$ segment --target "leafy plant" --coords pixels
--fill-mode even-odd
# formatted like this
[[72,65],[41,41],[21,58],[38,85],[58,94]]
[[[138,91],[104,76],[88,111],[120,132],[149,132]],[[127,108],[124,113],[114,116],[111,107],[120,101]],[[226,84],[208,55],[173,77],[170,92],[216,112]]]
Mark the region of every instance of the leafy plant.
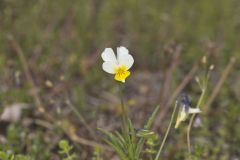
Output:
[[71,153],[73,149],[73,145],[72,147],[67,140],[61,140],[58,145],[60,149],[59,152],[64,157],[63,160],[72,160],[76,159],[76,155],[73,153]]
[[0,152],[0,159],[3,160],[31,160],[31,158],[27,156],[19,154],[16,155],[1,151]]
[[101,148],[97,146],[97,148],[96,146],[93,154],[92,160],[103,160],[103,158],[101,156],[101,152],[102,152]]

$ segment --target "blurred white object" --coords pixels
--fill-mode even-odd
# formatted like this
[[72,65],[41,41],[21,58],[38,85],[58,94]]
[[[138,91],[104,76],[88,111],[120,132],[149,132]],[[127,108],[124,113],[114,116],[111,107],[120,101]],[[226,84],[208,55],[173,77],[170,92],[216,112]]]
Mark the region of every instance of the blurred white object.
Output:
[[20,120],[23,108],[24,109],[26,109],[30,107],[28,104],[22,103],[16,103],[14,104],[13,104],[9,106],[5,107],[5,110],[4,108],[2,115],[1,113],[0,120],[3,121],[12,122],[16,122]]
[[194,120],[193,126],[196,128],[200,127],[204,124],[202,124],[202,119],[200,117],[196,117],[195,122]]

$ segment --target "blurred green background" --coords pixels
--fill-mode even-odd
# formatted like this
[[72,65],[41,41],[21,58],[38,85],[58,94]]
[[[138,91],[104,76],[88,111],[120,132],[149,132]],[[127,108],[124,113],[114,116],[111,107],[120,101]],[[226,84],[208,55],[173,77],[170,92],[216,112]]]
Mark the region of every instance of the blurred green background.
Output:
[[[56,1],[42,0],[0,0],[0,109],[2,114],[5,107],[21,103],[33,106],[23,111],[18,122],[0,122],[1,127],[0,148],[5,151],[27,154],[38,160],[54,159],[58,160],[57,149],[57,144],[60,139],[65,138],[70,139],[81,159],[90,159],[95,149],[72,140],[63,128],[85,139],[94,140],[89,134],[86,128],[66,103],[70,99],[90,127],[95,131],[98,126],[111,130],[119,128],[119,104],[117,86],[112,77],[102,71],[100,53],[107,47],[126,46],[135,59],[132,75],[127,81],[125,89],[125,99],[129,104],[130,112],[137,129],[141,126],[159,101],[164,104],[191,69],[205,54],[209,55],[209,64],[214,64],[215,68],[211,76],[208,91],[209,97],[232,56],[236,58],[236,62],[213,102],[200,117],[200,126],[193,130],[192,135],[193,144],[197,148],[196,154],[199,159],[218,160],[240,160],[240,79],[238,58],[240,58],[240,0],[150,0],[124,0],[120,1],[112,0],[60,0]],[[184,159],[187,153],[186,140],[186,124],[178,130],[172,132],[164,151],[163,159]],[[190,95],[194,105],[201,91],[194,80],[194,76],[203,74],[205,68],[200,66],[190,81],[183,90]],[[33,89],[24,72],[24,67],[10,37],[14,37],[15,41],[21,48],[36,87]],[[37,112],[33,96],[36,89],[43,105],[49,114],[55,117],[55,122],[50,121]],[[155,128],[161,139],[167,125],[171,111],[167,110],[166,115],[160,127]],[[103,151],[103,156],[114,160],[114,154]],[[169,68],[177,61],[177,66],[170,72]],[[171,76],[167,83],[163,83],[169,72]],[[181,49],[180,54],[175,58],[179,46]],[[166,92],[163,88],[168,89],[166,96],[161,95]]]

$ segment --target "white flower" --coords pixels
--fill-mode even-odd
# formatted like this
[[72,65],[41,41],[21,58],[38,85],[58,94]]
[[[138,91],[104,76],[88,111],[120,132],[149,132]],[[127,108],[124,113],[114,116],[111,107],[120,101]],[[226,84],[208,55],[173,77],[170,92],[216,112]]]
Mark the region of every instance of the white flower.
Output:
[[117,48],[117,58],[115,55],[112,49],[110,48],[106,48],[103,52],[101,56],[104,62],[103,61],[102,67],[104,71],[111,74],[115,74],[114,79],[118,81],[125,82],[125,79],[130,75],[130,71],[129,70],[132,66],[134,62],[132,55],[130,55],[128,49],[122,46]]
[[194,114],[199,113],[202,111],[198,108],[189,108],[187,112],[186,109],[185,110],[184,108],[180,110],[178,114],[177,120],[175,126],[175,128],[178,128],[179,124],[187,119],[187,118],[189,114]]
[[179,101],[180,103],[179,110],[177,119],[176,121],[175,128],[178,128],[179,124],[182,122],[186,120],[189,115],[190,114],[194,114],[199,113],[202,111],[198,108],[192,108],[190,107],[190,103],[187,95],[183,94],[183,96],[182,94]]

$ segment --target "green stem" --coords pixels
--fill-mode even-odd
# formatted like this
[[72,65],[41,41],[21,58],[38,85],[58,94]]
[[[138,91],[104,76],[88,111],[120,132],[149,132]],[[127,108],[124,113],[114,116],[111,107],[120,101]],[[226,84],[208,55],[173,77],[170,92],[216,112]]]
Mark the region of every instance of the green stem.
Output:
[[[202,87],[202,92],[197,104],[196,108],[200,108],[201,105],[203,101],[204,97],[206,93],[207,85],[208,87],[208,82],[210,75],[211,70],[210,70],[206,73],[205,77],[205,81],[204,79]],[[190,119],[190,120],[187,130],[187,139],[188,151],[191,155],[191,144],[190,135],[193,122],[196,116],[196,114],[193,114]]]
[[128,112],[126,107],[124,103],[123,95],[123,91],[120,83],[119,86],[119,92],[121,104],[122,114],[123,131],[125,135],[128,135],[128,124],[127,126],[128,122]]
[[[152,160],[153,160],[153,155],[152,154],[148,155],[150,156],[149,159]],[[149,148],[152,150],[153,150],[153,147]]]
[[[191,155],[191,148],[190,135],[193,122],[196,115],[196,113],[191,116],[189,124],[187,130],[187,139],[188,151]],[[199,108],[202,103],[204,97],[206,92],[206,91],[205,87],[203,90],[202,88],[202,92],[197,104],[196,108]]]
[[171,119],[166,132],[163,140],[157,154],[154,160],[158,160],[162,151],[164,145],[168,136],[170,129],[172,125],[173,121],[177,106],[177,102],[176,101],[173,112],[171,116]]

